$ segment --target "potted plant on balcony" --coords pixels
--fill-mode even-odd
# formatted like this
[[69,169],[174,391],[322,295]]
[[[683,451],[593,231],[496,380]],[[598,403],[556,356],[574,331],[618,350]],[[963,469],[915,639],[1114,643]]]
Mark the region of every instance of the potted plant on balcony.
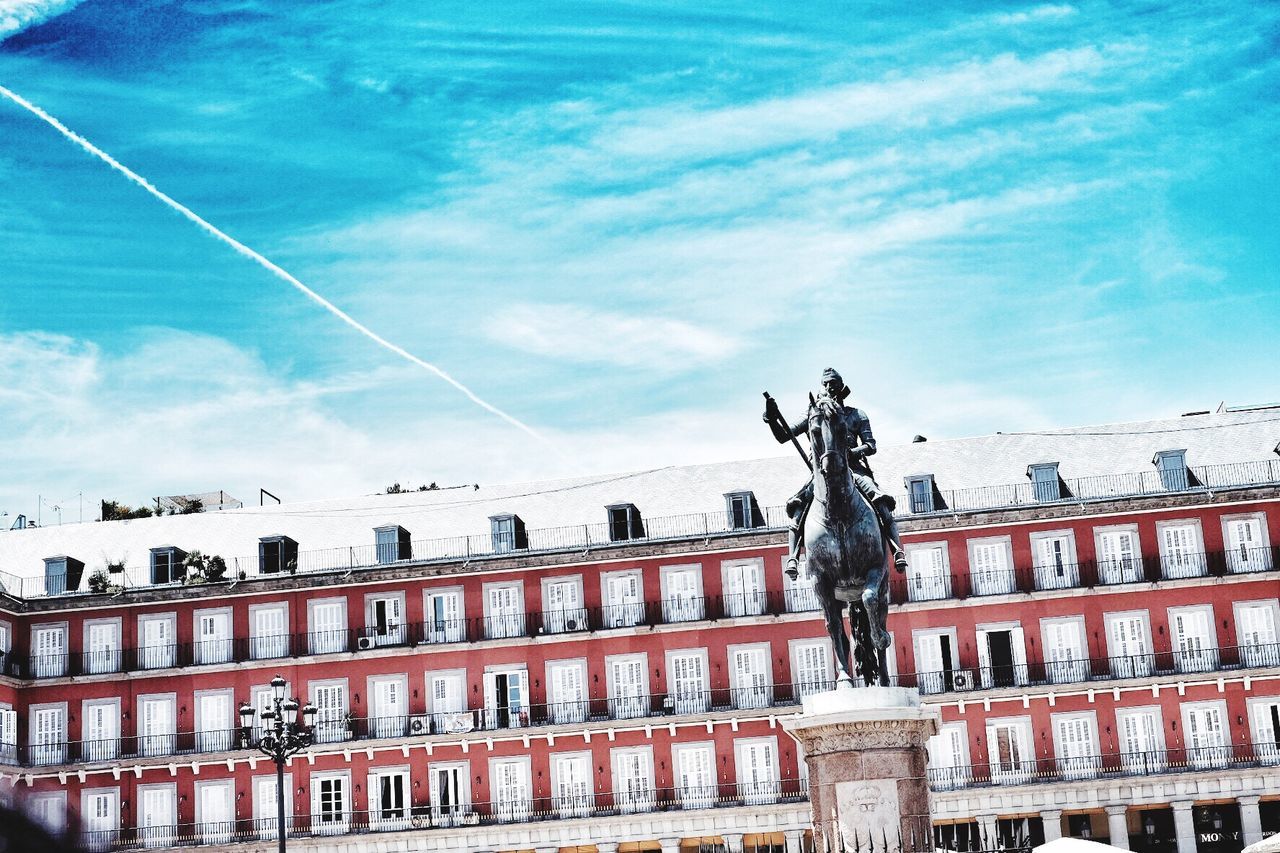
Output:
[[226,572],[225,560],[220,555],[205,555],[196,549],[187,554],[182,563],[186,571],[183,583],[189,585],[219,582],[225,578]]

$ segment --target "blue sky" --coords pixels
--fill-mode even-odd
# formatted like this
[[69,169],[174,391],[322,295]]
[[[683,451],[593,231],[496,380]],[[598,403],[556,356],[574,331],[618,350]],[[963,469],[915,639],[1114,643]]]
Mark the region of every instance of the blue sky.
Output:
[[259,485],[291,499],[373,491],[393,482],[490,482],[779,454],[757,414],[762,389],[793,411],[827,364],[840,367],[884,442],[1172,415],[1218,405],[1275,401],[1280,253],[1280,6],[1273,4],[806,4],[306,3],[5,0],[0,9],[0,79],[230,234],[265,254],[372,329],[442,368],[546,437],[540,444],[472,404],[447,385],[342,326],[296,291],[208,237],[14,105],[0,101],[0,447],[4,447],[0,511],[35,513],[38,495],[70,507],[78,494],[136,502],[155,495],[222,488],[252,500]]

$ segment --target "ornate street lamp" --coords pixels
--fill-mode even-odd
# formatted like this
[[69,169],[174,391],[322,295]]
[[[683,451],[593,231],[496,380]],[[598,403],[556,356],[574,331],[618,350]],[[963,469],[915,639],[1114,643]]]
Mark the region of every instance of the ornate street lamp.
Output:
[[[302,708],[303,722],[298,724],[299,700],[285,698],[286,680],[278,675],[271,680],[272,694],[269,707],[260,710],[260,718],[264,724],[264,731],[256,747],[275,763],[277,772],[277,816],[278,848],[281,853],[285,853],[286,843],[284,770],[286,759],[314,743],[314,726],[317,709],[309,702]],[[255,710],[249,703],[242,703],[239,709],[242,739],[246,746],[250,742]]]

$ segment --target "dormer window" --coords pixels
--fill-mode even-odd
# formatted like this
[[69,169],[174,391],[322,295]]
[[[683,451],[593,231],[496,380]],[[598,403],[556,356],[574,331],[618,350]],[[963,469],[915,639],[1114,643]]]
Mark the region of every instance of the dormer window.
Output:
[[284,572],[292,573],[297,571],[298,543],[289,537],[281,535],[260,538],[259,553],[259,574],[274,574]]
[[753,492],[749,491],[740,491],[726,494],[727,512],[730,529],[734,530],[749,529],[763,526],[764,522],[763,517]]
[[920,474],[906,477],[905,480],[911,512],[917,514],[934,512],[936,507],[934,478],[932,474]]
[[44,558],[44,568],[45,590],[47,595],[58,595],[78,590],[84,566],[83,562],[64,555]]
[[1158,471],[1164,489],[1171,491],[1183,491],[1189,488],[1190,483],[1185,458],[1185,449],[1179,450],[1166,450],[1157,452],[1152,460]]
[[495,553],[508,553],[515,550],[523,550],[528,548],[526,529],[524,523],[519,516],[512,514],[503,514],[490,517],[493,549]]
[[397,524],[375,528],[376,554],[378,564],[387,564],[411,559],[412,555],[411,537],[409,531]]
[[164,546],[150,549],[151,561],[151,583],[159,585],[179,582],[183,580],[185,573],[183,562],[188,554],[184,551],[172,546]]
[[1049,463],[1036,463],[1028,466],[1027,475],[1032,482],[1034,498],[1039,502],[1050,502],[1060,500],[1063,496],[1057,461]]
[[644,537],[644,530],[640,512],[633,503],[612,505],[607,507],[610,541],[622,541]]

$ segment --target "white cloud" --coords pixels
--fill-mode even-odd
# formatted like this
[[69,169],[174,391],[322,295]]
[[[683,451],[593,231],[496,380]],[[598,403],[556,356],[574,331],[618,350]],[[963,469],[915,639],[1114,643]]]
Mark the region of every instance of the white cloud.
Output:
[[624,367],[645,367],[674,372],[716,362],[731,355],[741,347],[741,342],[735,337],[681,320],[635,314],[614,313],[571,304],[538,305],[523,304],[508,307],[497,314],[488,324],[485,332],[494,341],[529,353],[572,362],[611,364]]
[[1062,19],[1076,14],[1078,10],[1074,6],[1066,4],[1044,4],[1023,12],[997,14],[995,18],[996,22],[1005,25],[1018,25],[1034,21]]
[[0,0],[0,40],[69,10],[78,5],[83,0]]

